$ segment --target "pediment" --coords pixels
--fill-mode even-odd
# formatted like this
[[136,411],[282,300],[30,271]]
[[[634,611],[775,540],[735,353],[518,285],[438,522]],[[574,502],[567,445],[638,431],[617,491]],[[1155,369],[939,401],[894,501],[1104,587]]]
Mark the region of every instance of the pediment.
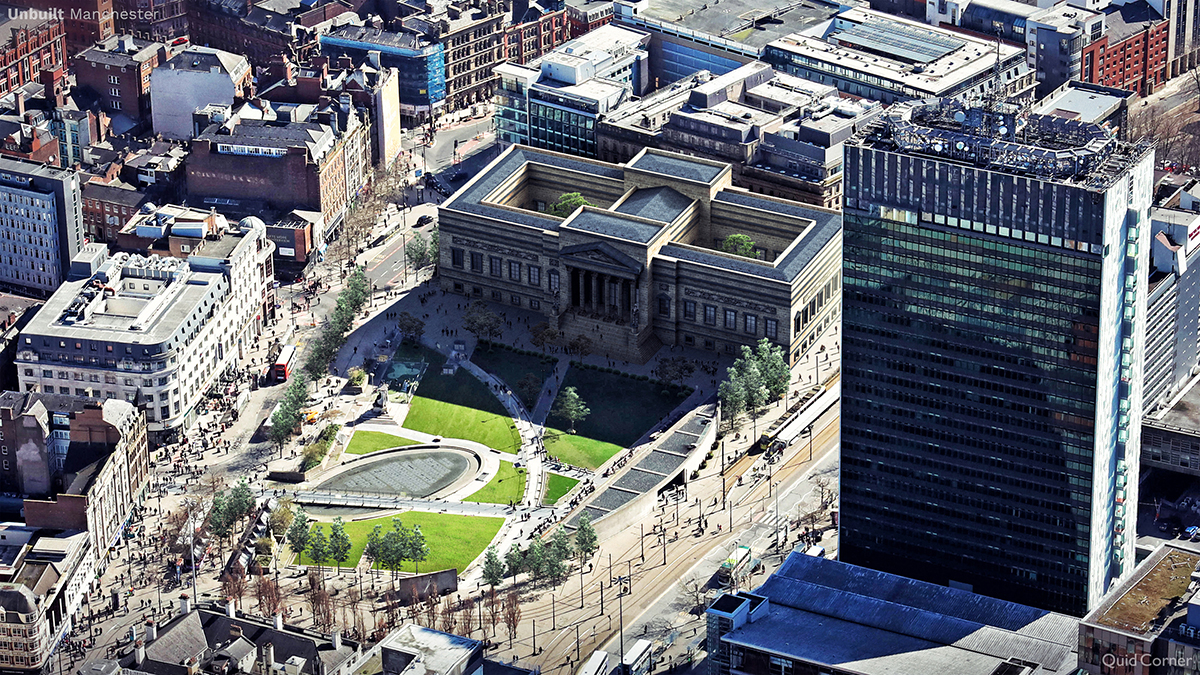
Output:
[[635,275],[640,274],[644,267],[641,262],[623,253],[611,245],[604,242],[595,242],[566,247],[560,250],[560,258],[565,264],[582,267],[623,271]]

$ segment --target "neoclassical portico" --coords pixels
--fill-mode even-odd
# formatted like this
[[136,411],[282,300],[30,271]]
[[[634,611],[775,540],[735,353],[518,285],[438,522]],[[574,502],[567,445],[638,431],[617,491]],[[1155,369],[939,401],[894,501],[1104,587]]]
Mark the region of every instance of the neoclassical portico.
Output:
[[566,282],[564,304],[569,310],[623,325],[630,325],[636,330],[639,317],[639,294],[644,265],[610,245],[601,242],[566,247],[560,252],[566,275]]

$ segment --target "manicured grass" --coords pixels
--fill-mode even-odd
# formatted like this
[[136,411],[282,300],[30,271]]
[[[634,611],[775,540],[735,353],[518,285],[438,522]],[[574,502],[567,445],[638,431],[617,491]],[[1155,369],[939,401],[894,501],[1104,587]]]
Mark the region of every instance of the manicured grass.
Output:
[[566,463],[595,469],[609,458],[635,442],[682,401],[676,394],[662,396],[663,385],[596,370],[573,367],[568,371],[562,387],[574,386],[591,413],[576,425],[576,435],[566,434],[568,423],[552,416],[548,421],[555,433],[547,435],[546,447],[550,455]]
[[419,442],[378,431],[356,430],[353,435],[350,442],[344,452],[350,454],[367,454],[381,450],[417,444]]
[[576,479],[553,473],[548,473],[545,494],[543,498],[543,503],[550,505],[554,505],[561,498],[573,489],[580,482]]
[[[466,516],[450,514],[409,511],[395,516],[408,528],[419,526],[426,539],[429,550],[429,557],[419,568],[423,572],[454,568],[461,572],[484,551],[503,523],[503,518]],[[385,531],[392,526],[392,516],[367,520],[346,522],[345,529],[351,540],[352,544],[348,560],[342,566],[353,568],[361,558],[369,534],[378,523]],[[402,571],[416,571],[412,562],[406,562],[402,567]],[[328,536],[329,523],[318,523],[313,527],[324,529]],[[311,563],[305,555],[302,561],[305,565]]]
[[517,389],[518,385],[531,372],[543,386],[546,379],[553,373],[555,365],[553,361],[537,355],[521,354],[506,348],[495,346],[489,351],[486,346],[477,347],[471,358],[474,363],[501,380],[519,397],[527,409],[532,410],[536,405],[538,393],[529,398]]
[[501,461],[499,470],[486,485],[462,501],[501,504],[508,504],[512,502],[518,502],[523,498],[526,482],[526,468],[515,469],[513,463]]
[[519,448],[520,438],[512,420],[500,402],[493,394],[488,386],[460,367],[451,377],[440,372],[446,357],[420,345],[401,345],[396,353],[398,359],[409,360],[424,358],[430,363],[418,386],[408,414],[405,419],[404,427],[443,437],[473,440],[500,451],[515,454]]
[[618,445],[596,440],[579,435],[571,435],[564,431],[556,429],[550,429],[545,436],[545,446],[549,455],[561,462],[571,465],[595,469],[609,458],[622,451],[623,447]]

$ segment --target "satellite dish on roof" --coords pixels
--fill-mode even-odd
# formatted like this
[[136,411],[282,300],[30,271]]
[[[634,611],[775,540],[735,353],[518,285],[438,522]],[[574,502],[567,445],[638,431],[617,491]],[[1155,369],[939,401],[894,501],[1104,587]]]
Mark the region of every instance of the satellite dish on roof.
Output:
[[935,143],[933,147],[936,153],[937,152],[942,152],[943,148],[942,144],[940,143]]
[[965,121],[965,114],[961,111],[956,111],[953,116],[956,122],[961,123]]
[[957,143],[956,141],[956,149],[960,151],[964,150],[965,146],[965,145],[962,141],[958,141]]
[[1009,132],[1007,126],[1001,125],[998,130],[1000,135],[1005,135]]

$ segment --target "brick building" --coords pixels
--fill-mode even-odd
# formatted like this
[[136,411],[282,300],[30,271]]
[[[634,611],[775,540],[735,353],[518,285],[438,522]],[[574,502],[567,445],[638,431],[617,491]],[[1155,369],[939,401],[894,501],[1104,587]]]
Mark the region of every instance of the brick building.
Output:
[[127,34],[109,38],[79,53],[72,60],[77,87],[90,89],[96,93],[102,109],[110,114],[122,114],[136,121],[148,118],[150,111],[150,79],[153,69],[167,60],[167,50],[163,44],[142,39]]
[[[35,11],[22,15],[28,19],[20,18],[16,20],[28,20],[39,22],[55,16],[63,25],[65,36],[65,47],[67,56],[73,55],[89,47],[97,41],[104,40],[114,35],[113,0],[10,0],[12,5]],[[6,13],[5,17],[12,17],[12,13]],[[6,25],[4,32],[8,33]]]
[[188,33],[187,0],[115,0],[116,16],[115,31],[120,34],[131,34],[142,39],[160,42],[168,42]]
[[123,184],[107,184],[96,182],[85,183],[82,190],[84,228],[86,237],[92,241],[106,242],[113,241],[125,223],[133,217],[147,201],[146,195],[130,186]]
[[14,17],[11,8],[0,6],[0,41],[0,63],[6,64],[6,73],[0,75],[0,95],[5,95],[27,83],[38,79],[41,70],[58,68],[65,65],[66,44],[63,20],[50,18],[34,18],[29,15],[18,15]]
[[1082,49],[1081,79],[1086,82],[1132,91],[1141,96],[1146,96],[1158,90],[1168,79],[1168,54],[1169,22],[1144,0],[1120,6],[1111,6],[1105,10],[1105,35]]
[[276,61],[281,55],[303,63],[319,51],[318,37],[322,34],[345,24],[361,25],[362,21],[349,5],[339,0],[328,0],[318,3],[296,3],[289,0],[261,0],[255,3],[244,0],[189,0],[188,5],[188,25],[193,44],[203,45],[244,55],[255,67],[265,67]]
[[537,4],[514,2],[510,22],[505,25],[504,32],[502,58],[507,61],[522,64],[542,56],[570,39],[570,31],[565,9],[560,8],[552,1],[544,7]]
[[613,0],[568,0],[566,10],[569,31],[571,38],[576,38],[601,26],[611,23],[613,16]]

